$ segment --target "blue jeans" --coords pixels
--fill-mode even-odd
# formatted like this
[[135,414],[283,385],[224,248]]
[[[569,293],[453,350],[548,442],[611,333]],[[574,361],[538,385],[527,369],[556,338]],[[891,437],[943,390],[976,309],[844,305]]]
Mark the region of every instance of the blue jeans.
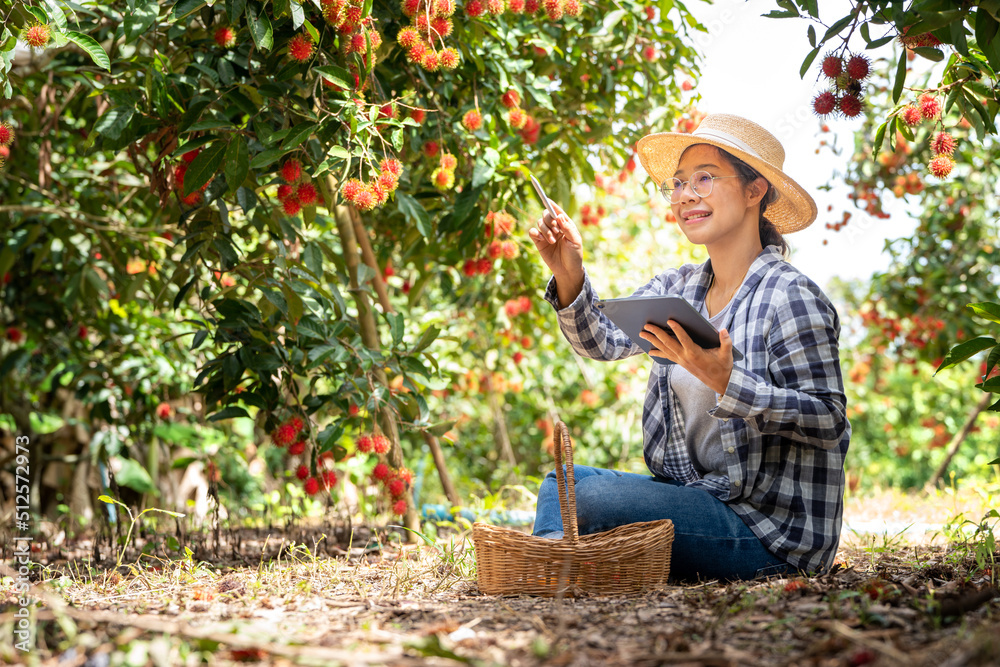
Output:
[[[707,579],[744,580],[793,572],[794,568],[768,551],[752,531],[732,509],[705,490],[685,486],[677,481],[660,477],[575,465],[574,472],[579,533],[584,535],[609,530],[620,525],[671,518],[674,528],[670,573],[671,579],[690,580]],[[556,538],[561,537],[563,529],[555,470],[544,478],[538,497],[533,535]]]

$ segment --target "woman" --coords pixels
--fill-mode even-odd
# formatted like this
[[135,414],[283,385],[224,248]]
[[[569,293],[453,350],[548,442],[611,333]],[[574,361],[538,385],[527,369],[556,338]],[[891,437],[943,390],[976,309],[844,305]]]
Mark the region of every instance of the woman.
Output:
[[[819,286],[783,259],[788,247],[780,234],[800,230],[816,220],[816,203],[782,168],[785,153],[779,141],[759,125],[734,115],[708,115],[693,134],[663,133],[645,136],[637,145],[641,163],[664,195],[688,241],[706,246],[710,260],[667,270],[636,291],[633,295],[678,295],[686,299],[719,329],[720,348],[702,349],[673,321],[666,322],[677,338],[649,323],[640,336],[654,346],[650,354],[676,363],[652,363],[643,410],[644,457],[652,476],[575,465],[578,523],[582,534],[604,531],[622,524],[670,518],[675,526],[670,575],[682,579],[746,579],[795,571],[818,573],[831,567],[840,538],[845,458],[850,439],[838,346],[840,324],[837,312]],[[575,225],[559,207],[557,218],[547,212],[529,234],[552,274],[545,297],[557,310],[561,330],[579,355],[608,362],[643,352],[595,306],[596,295],[582,263],[582,239]],[[554,471],[545,478],[539,494],[534,535],[556,538],[563,536]],[[734,364],[733,347],[745,356]]]

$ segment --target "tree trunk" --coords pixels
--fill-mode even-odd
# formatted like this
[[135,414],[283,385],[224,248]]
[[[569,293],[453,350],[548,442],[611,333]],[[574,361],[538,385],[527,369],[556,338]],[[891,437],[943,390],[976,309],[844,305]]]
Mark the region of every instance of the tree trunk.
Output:
[[444,491],[452,507],[456,507],[461,506],[461,500],[452,482],[446,466],[445,458],[439,442],[438,438],[429,432],[423,431],[424,438],[430,448]]
[[[348,267],[351,291],[354,296],[358,311],[358,318],[363,343],[371,350],[381,350],[381,344],[373,310],[367,292],[361,289],[358,277],[359,249],[351,214],[346,206],[336,206],[333,211],[341,241],[345,261]],[[390,439],[391,446],[387,457],[389,465],[395,468],[403,467],[404,462],[400,444],[397,421],[387,408],[379,409],[377,417],[383,432]],[[404,519],[405,527],[418,531],[419,525],[416,509],[411,502]],[[335,190],[335,183],[332,176],[328,175],[323,183],[324,195],[329,205],[332,205],[332,194]],[[387,376],[380,366],[373,371],[377,382],[384,386],[388,386]],[[407,541],[416,542],[416,536],[412,533],[407,533]]]
[[977,417],[985,408],[989,406],[992,396],[991,392],[983,392],[983,396],[969,414],[963,426],[960,430],[953,438],[950,444],[946,455],[939,467],[925,487],[924,491],[928,492],[936,488],[938,484],[943,477],[951,461],[956,454],[959,448],[971,430]]
[[367,232],[364,227],[360,215],[354,208],[350,206],[349,211],[352,218],[356,239],[360,247],[364,261],[375,273],[373,284],[381,306],[383,313],[395,312],[389,300],[385,281],[374,254]]

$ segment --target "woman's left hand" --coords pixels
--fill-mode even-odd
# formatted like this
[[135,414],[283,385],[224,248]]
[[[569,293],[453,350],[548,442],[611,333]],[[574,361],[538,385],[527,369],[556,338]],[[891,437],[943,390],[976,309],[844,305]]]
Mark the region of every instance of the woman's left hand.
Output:
[[668,320],[667,324],[676,335],[676,339],[659,326],[648,322],[639,336],[653,345],[650,356],[665,358],[677,363],[720,395],[724,394],[730,378],[733,366],[732,353],[732,341],[726,329],[720,330],[720,347],[711,349],[702,348],[691,339],[681,324],[673,320]]

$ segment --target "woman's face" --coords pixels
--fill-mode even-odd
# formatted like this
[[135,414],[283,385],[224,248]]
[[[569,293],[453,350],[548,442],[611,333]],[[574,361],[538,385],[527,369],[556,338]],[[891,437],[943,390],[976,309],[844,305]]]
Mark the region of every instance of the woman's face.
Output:
[[[671,207],[680,227],[691,243],[710,244],[742,229],[748,217],[752,218],[753,230],[757,229],[757,204],[763,195],[764,188],[745,188],[735,169],[721,155],[716,147],[705,144],[697,144],[685,149],[674,176],[682,181],[688,181],[695,172],[706,172],[714,177],[725,177],[714,179],[711,193],[703,198],[694,192],[689,182],[684,184],[676,201],[671,201]],[[748,209],[752,206],[754,211],[748,216]]]

